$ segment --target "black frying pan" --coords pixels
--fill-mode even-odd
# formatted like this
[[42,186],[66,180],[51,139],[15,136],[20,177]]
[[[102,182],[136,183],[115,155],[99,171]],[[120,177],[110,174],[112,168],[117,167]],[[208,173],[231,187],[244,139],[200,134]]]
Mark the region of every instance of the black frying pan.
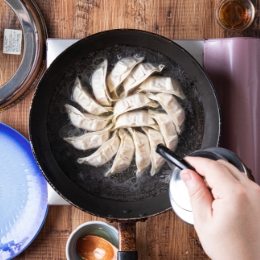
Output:
[[[77,158],[87,156],[94,151],[78,151],[61,138],[71,134],[81,134],[79,130],[70,125],[63,105],[68,103],[80,108],[71,99],[71,90],[77,75],[85,87],[91,92],[89,81],[95,66],[107,57],[109,64],[108,73],[119,58],[138,54],[145,57],[145,61],[158,64],[162,62],[166,67],[160,75],[175,77],[180,83],[188,99],[179,101],[185,109],[186,119],[183,132],[180,136],[176,153],[181,157],[201,148],[217,146],[218,141],[220,124],[218,103],[211,83],[204,71],[191,55],[179,46],[171,41],[158,35],[142,31],[125,29],[108,31],[89,36],[73,45],[61,54],[51,65],[44,75],[37,88],[31,105],[29,125],[31,143],[36,159],[46,178],[53,188],[63,197],[73,205],[84,211],[97,216],[112,220],[118,220],[126,228],[125,222],[140,220],[158,214],[167,210],[171,207],[168,195],[168,183],[170,178],[171,170],[166,164],[159,173],[150,178],[148,170],[138,181],[134,176],[135,168],[133,164],[128,170],[109,178],[102,177],[109,166],[96,168],[86,165],[81,165],[76,162]],[[126,251],[131,250],[126,247]]]

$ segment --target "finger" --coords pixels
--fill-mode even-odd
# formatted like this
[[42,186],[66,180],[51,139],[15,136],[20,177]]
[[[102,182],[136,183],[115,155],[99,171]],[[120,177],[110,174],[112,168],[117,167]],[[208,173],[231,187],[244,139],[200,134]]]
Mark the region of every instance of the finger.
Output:
[[212,207],[213,198],[211,193],[208,189],[205,183],[201,177],[195,172],[191,170],[186,169],[182,171],[181,171],[180,175],[182,180],[183,180],[188,190],[190,197],[191,204],[194,217],[194,223],[195,225],[207,221],[205,220],[211,217]]
[[235,166],[228,162],[223,160],[218,160],[218,162],[225,166],[236,179],[242,182],[247,179],[248,179],[244,172],[240,172]]
[[216,161],[209,159],[198,157],[185,157],[185,160],[195,168],[196,172],[205,177],[206,180],[209,186],[212,190],[216,187],[218,188],[221,187],[221,189],[227,191],[232,190],[233,186],[238,182],[236,178],[230,173],[229,169],[218,161]]

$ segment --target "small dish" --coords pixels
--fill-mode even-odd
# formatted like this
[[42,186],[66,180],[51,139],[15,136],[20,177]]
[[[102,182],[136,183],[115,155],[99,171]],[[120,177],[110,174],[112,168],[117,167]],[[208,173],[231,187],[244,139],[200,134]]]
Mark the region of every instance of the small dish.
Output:
[[111,244],[117,248],[118,248],[118,230],[114,227],[104,222],[100,221],[91,221],[83,224],[77,227],[77,229],[72,232],[67,241],[66,248],[66,256],[67,260],[82,260],[82,259],[78,253],[77,254],[76,247],[77,241],[81,238],[88,235],[92,235],[100,237],[106,240],[111,243]]
[[255,8],[251,1],[249,0],[221,0],[218,4],[216,10],[216,18],[221,27],[225,29],[225,30],[234,31],[242,31],[248,28],[252,23],[254,19],[255,15]]

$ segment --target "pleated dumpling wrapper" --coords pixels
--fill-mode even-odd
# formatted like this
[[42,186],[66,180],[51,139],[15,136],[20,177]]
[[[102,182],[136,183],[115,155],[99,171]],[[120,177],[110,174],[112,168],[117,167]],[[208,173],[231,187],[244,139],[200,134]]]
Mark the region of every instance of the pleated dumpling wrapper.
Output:
[[158,76],[153,76],[148,78],[140,85],[136,91],[137,92],[142,92],[161,93],[165,93],[172,94],[179,97],[179,98],[184,99],[186,98],[178,81],[170,77]]
[[175,125],[168,114],[155,111],[149,109],[148,114],[158,123],[160,130],[165,142],[165,144],[170,150],[175,151],[176,148],[178,143],[178,136]]
[[121,128],[137,127],[148,126],[153,128],[159,130],[159,127],[155,122],[149,115],[147,111],[143,110],[135,110],[133,111],[124,113],[119,116],[118,117],[115,123],[114,129]]
[[162,136],[160,132],[150,128],[146,127],[142,127],[143,132],[144,131],[148,138],[150,145],[151,151],[150,155],[151,159],[151,164],[152,166],[150,171],[150,175],[153,176],[157,173],[158,173],[161,168],[164,164],[165,163],[165,159],[160,155],[157,153],[156,152],[156,148],[158,144],[164,144],[164,141]]
[[84,90],[80,81],[79,78],[76,78],[76,81],[75,81],[72,93],[72,99],[77,103],[84,109],[91,114],[95,115],[99,115],[112,111],[112,108],[110,107],[104,107],[97,103],[93,97],[85,90]]
[[167,113],[171,118],[173,122],[175,125],[177,133],[180,134],[182,129],[182,126],[185,120],[185,111],[182,107],[178,102],[176,98],[172,95],[171,94],[161,93],[154,95],[150,93],[148,93],[148,97],[151,99],[156,101],[159,102],[162,107]]
[[104,174],[106,177],[110,176],[116,173],[119,173],[123,171],[129,167],[132,161],[135,149],[133,140],[131,136],[125,130],[121,129],[119,129],[120,145],[112,166],[110,170]]
[[112,120],[113,116],[114,115],[106,116],[102,116],[92,115],[87,113],[83,113],[76,108],[68,104],[65,104],[65,107],[72,125],[73,125],[78,128],[90,131],[96,131],[104,129],[107,124]]
[[117,132],[116,130],[113,134],[113,136],[101,146],[100,145],[99,149],[89,156],[87,157],[82,158],[78,158],[77,162],[81,164],[88,164],[97,167],[101,166],[110,161],[117,152],[120,144],[120,140],[118,136]]
[[147,136],[143,133],[139,131],[135,131],[137,130],[130,128],[128,129],[131,134],[133,138],[135,149],[135,161],[137,169],[136,174],[137,177],[140,177],[145,171],[149,166],[151,164],[151,160],[150,155],[151,151],[149,141]]
[[131,72],[132,70],[136,65],[144,60],[144,57],[125,57],[127,58],[123,58],[118,61],[110,73],[107,78],[107,84],[109,91],[115,95],[117,98],[117,89],[118,89],[120,85]]
[[151,74],[157,72],[161,72],[165,66],[161,64],[156,66],[150,63],[140,63],[134,68],[127,78],[123,81],[124,95],[125,97],[135,90],[135,88],[148,78]]
[[122,114],[126,112],[140,108],[147,107],[151,107],[156,108],[159,106],[158,103],[151,100],[145,94],[141,93],[137,93],[124,98],[123,98],[117,102],[115,104],[113,112],[114,116],[113,120],[116,120],[117,117]]
[[80,136],[70,137],[64,138],[64,140],[71,144],[73,147],[79,150],[88,150],[94,148],[96,148],[100,146],[109,139],[111,129],[113,126],[113,124],[111,124],[102,130],[94,132],[89,132],[84,134]]
[[103,106],[111,106],[111,98],[110,98],[106,83],[107,68],[108,64],[107,60],[106,59],[101,63],[99,64],[93,73],[91,78],[91,82],[93,93],[98,103]]

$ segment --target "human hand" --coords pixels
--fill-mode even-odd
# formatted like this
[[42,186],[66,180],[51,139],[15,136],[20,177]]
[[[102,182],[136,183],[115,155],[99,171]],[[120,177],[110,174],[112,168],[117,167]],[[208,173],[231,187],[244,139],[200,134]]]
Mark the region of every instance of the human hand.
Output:
[[[194,218],[194,226],[205,251],[211,259],[218,260],[255,260],[260,259],[260,187],[255,183],[248,179],[246,175],[240,172],[231,164],[223,160],[213,161],[213,160],[197,157],[186,157],[185,160],[197,170],[195,172],[191,170],[186,169],[181,172],[181,177],[189,191]],[[210,191],[201,177],[196,172],[204,176],[207,183],[211,190]]]

